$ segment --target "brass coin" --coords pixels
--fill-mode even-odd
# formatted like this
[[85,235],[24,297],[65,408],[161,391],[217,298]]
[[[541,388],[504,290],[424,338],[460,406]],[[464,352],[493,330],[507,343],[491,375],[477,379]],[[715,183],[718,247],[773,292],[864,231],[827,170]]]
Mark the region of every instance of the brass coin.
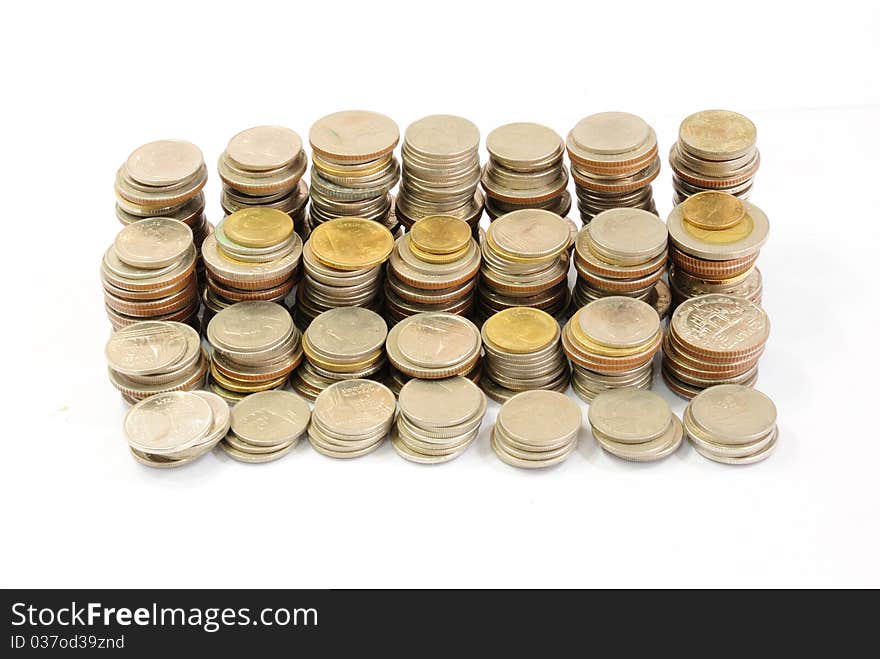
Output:
[[330,267],[348,271],[366,269],[383,263],[389,256],[394,246],[394,239],[390,231],[382,225],[374,221],[354,217],[333,219],[323,223],[314,229],[309,240],[312,253],[319,262]]
[[682,216],[690,224],[704,230],[720,230],[732,228],[741,222],[746,215],[745,207],[741,200],[729,193],[711,190],[698,193],[688,198],[682,205]]
[[419,250],[430,254],[441,255],[451,254],[467,250],[471,237],[471,230],[467,223],[460,219],[452,216],[434,215],[422,219],[416,222],[410,230],[412,246]]
[[707,110],[692,114],[682,121],[679,131],[679,139],[686,149],[693,154],[712,160],[730,160],[742,155],[754,147],[756,140],[756,127],[748,118],[735,112],[724,110]]
[[490,342],[502,350],[517,354],[522,354],[536,352],[549,345],[558,337],[559,329],[555,319],[544,311],[528,307],[512,307],[495,314],[487,320],[483,327],[486,336]]
[[246,247],[259,248],[270,247],[283,242],[291,236],[294,229],[293,222],[289,215],[279,210],[265,207],[253,207],[239,210],[228,216],[223,223],[224,234],[235,243]]

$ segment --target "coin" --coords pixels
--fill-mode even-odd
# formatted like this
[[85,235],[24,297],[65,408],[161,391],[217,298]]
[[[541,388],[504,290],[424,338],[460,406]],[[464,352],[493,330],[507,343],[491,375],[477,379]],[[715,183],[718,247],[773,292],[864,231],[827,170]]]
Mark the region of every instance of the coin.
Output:
[[161,140],[143,145],[134,151],[127,159],[125,165],[126,173],[135,180],[145,185],[158,187],[170,185],[195,176],[203,162],[202,152],[194,145],[181,140]]
[[395,242],[389,231],[376,223],[358,218],[339,218],[324,223],[313,231],[310,237],[310,243],[313,254],[317,260],[328,267],[351,271],[364,269],[383,263],[389,256]]
[[610,437],[618,443],[637,444],[654,440],[664,434],[672,421],[672,413],[668,403],[660,396],[653,392],[627,388],[606,391],[596,396],[590,405],[588,417],[593,430]]
[[257,446],[268,447],[286,445],[302,435],[308,425],[310,418],[309,406],[303,399],[293,393],[285,391],[266,391],[249,395],[232,408],[231,427],[236,436],[243,441]]
[[537,468],[551,466],[567,458],[576,445],[582,422],[581,410],[573,400],[558,392],[536,390],[519,393],[503,404],[498,414],[493,432],[492,446],[499,458],[511,465],[526,468]]
[[131,375],[148,375],[164,371],[179,361],[186,351],[187,343],[185,335],[174,324],[151,321],[145,321],[122,329],[114,333],[108,341],[105,350],[109,365],[116,371]]
[[[659,436],[653,439],[635,443],[620,442],[594,428],[593,433],[596,440],[605,451],[621,459],[633,462],[653,462],[667,457],[678,450],[683,440],[684,434],[682,424],[676,416],[672,413],[670,422],[664,432]],[[597,396],[591,406],[600,398]]]
[[293,233],[293,223],[288,215],[275,209],[259,207],[240,210],[231,214],[225,220],[223,224],[225,235],[235,242],[246,247],[262,248],[276,245],[287,239]]
[[148,218],[125,227],[117,236],[114,242],[114,248],[117,256],[125,263],[135,268],[148,269],[162,268],[178,262],[192,245],[192,230],[182,222],[168,218]]
[[136,450],[156,455],[178,451],[188,448],[198,443],[208,434],[213,422],[213,412],[209,402],[190,392],[178,391],[158,394],[139,402],[130,409],[124,420],[124,429],[130,446]]
[[325,389],[316,399],[309,432],[309,441],[316,450],[330,457],[344,458],[358,457],[374,450],[383,442],[389,431],[393,422],[396,405],[393,393],[384,385],[368,380],[356,379],[337,382]]
[[479,358],[481,346],[480,332],[468,319],[444,312],[426,312],[411,316],[401,321],[389,332],[386,346],[389,360],[395,368],[412,377],[428,379],[439,379],[465,373],[471,370]]

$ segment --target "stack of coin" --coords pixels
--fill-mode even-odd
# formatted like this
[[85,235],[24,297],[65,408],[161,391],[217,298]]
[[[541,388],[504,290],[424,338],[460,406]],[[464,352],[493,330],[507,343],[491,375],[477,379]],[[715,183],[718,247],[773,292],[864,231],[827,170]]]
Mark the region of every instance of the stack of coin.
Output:
[[481,259],[480,248],[471,235],[471,230],[464,221],[454,217],[437,215],[426,217],[416,222],[408,233],[398,239],[389,259],[384,289],[386,317],[392,323],[422,311],[443,311],[466,316],[473,308]]
[[646,301],[657,309],[662,317],[668,310],[669,293],[665,283],[661,279],[666,269],[668,235],[665,225],[655,214],[639,209],[621,208],[601,212],[579,232],[575,247],[575,265],[578,277],[572,296],[572,306],[579,308],[599,298],[614,295],[622,295]]
[[669,160],[673,170],[674,204],[678,204],[691,195],[704,190],[717,190],[727,192],[743,199],[747,199],[751,190],[753,179],[759,167],[760,157],[756,145],[756,126],[746,117],[734,112],[723,110],[707,110],[690,115],[680,125],[679,138],[670,151]]
[[157,394],[139,402],[130,409],[124,420],[124,428],[132,455],[139,463],[156,468],[171,468],[185,465],[211,451],[226,434],[230,425],[230,413],[228,405],[216,394],[203,391],[175,391]]
[[196,253],[191,229],[180,220],[155,216],[133,223],[122,229],[104,255],[101,269],[106,311],[114,328],[118,329],[137,321],[145,319],[195,322],[199,307],[199,295],[196,274]]
[[313,401],[326,388],[339,380],[372,378],[381,379],[386,362],[384,346],[387,335],[387,324],[377,313],[360,307],[341,307],[321,313],[303,333],[302,346],[306,359],[291,379],[292,387],[306,398]]
[[575,401],[561,393],[543,390],[521,392],[504,403],[498,413],[492,433],[491,446],[500,459],[510,465],[523,468],[539,468],[552,466],[565,460],[575,449],[582,423],[581,410]]
[[762,308],[745,298],[721,294],[708,294],[689,299],[680,305],[672,315],[664,344],[663,375],[666,382],[673,391],[686,398],[691,398],[704,389],[717,384],[738,384],[752,386],[757,379],[759,358],[763,352],[770,330],[770,320]]
[[478,301],[479,317],[484,320],[496,312],[510,307],[525,306],[541,309],[555,316],[566,308],[568,294],[567,277],[569,265],[568,247],[570,242],[569,226],[559,215],[545,210],[527,209],[508,213],[491,223],[482,244],[482,259]]
[[297,282],[303,246],[301,239],[294,231],[294,223],[288,215],[274,208],[253,207],[235,211],[218,224],[215,234],[207,239],[203,245],[203,255],[207,272],[207,286],[203,294],[206,309],[205,322],[215,313],[239,301],[260,300],[282,303]]
[[210,369],[211,373],[210,384],[211,389],[233,404],[250,393],[285,387],[288,376],[302,360],[301,334],[295,326],[287,309],[277,303],[262,301],[246,301],[234,304],[222,310],[212,318],[207,327],[206,336],[213,349]]
[[769,222],[767,217],[756,205],[720,191],[706,191],[691,196],[673,209],[667,221],[671,244],[670,253],[672,264],[669,276],[674,306],[695,296],[711,293],[721,293],[745,297],[760,305],[762,298],[762,280],[760,272],[755,265],[761,248],[768,238]]
[[605,389],[631,387],[649,390],[653,381],[653,357],[660,349],[663,337],[659,317],[656,311],[645,302],[622,296],[603,297],[578,310],[564,327],[562,334],[563,348],[573,364],[572,387],[576,394],[588,402]]
[[421,218],[436,215],[454,216],[468,223],[472,230],[476,228],[483,211],[483,196],[477,189],[480,180],[479,131],[473,123],[463,118],[449,115],[431,115],[415,122],[406,129],[402,149],[402,176],[395,206],[396,217],[404,226],[409,227]]
[[688,404],[684,414],[684,428],[690,442],[698,453],[712,461],[734,465],[752,464],[767,458],[775,449],[778,437],[777,412],[775,405],[765,394],[742,385],[719,385],[703,390]]
[[528,208],[543,209],[564,217],[571,208],[571,198],[567,190],[568,172],[563,162],[564,144],[560,136],[550,128],[532,123],[513,123],[497,128],[488,135],[486,145],[490,158],[482,173],[481,182],[487,196],[486,211],[494,219],[512,211]]
[[600,212],[615,208],[637,208],[656,214],[651,184],[660,172],[660,160],[655,131],[639,116],[621,112],[605,112],[586,117],[576,124],[567,137],[566,143],[571,165],[572,176],[575,181],[581,219],[587,223]]
[[365,111],[343,111],[326,116],[314,123],[310,130],[309,139],[312,148],[311,199],[308,221],[311,230],[329,219],[354,216],[377,221],[394,230],[397,224],[394,214],[391,192],[400,177],[400,167],[392,152],[399,141],[399,130],[394,121],[381,114]]
[[317,397],[308,431],[309,440],[314,449],[330,458],[356,458],[376,450],[384,441],[393,423],[396,405],[394,394],[382,384],[364,379],[338,381],[326,389]]
[[569,383],[569,366],[561,346],[559,325],[555,319],[544,311],[527,307],[515,307],[496,313],[483,324],[481,334],[485,353],[484,364],[484,377],[480,384],[489,397],[498,402],[504,402],[521,391],[541,389],[565,392]]
[[681,444],[684,435],[681,421],[672,412],[668,403],[656,393],[632,388],[606,390],[598,395],[590,402],[588,417],[594,437],[603,449],[616,457],[633,462],[651,462],[667,457],[676,451]]
[[105,349],[111,383],[120,391],[124,400],[133,403],[159,393],[178,390],[192,390],[201,387],[208,367],[207,359],[201,348],[199,333],[189,326],[178,322],[144,321],[134,323],[115,332],[107,342]]
[[377,310],[381,305],[382,264],[387,260],[394,246],[394,240],[388,229],[365,218],[336,218],[323,223],[313,231],[303,250],[304,278],[297,291],[296,319],[301,328],[305,328],[316,316],[329,309],[348,306],[359,306]]
[[227,455],[238,461],[248,463],[263,463],[272,461],[284,456],[295,448],[309,423],[311,414],[308,403],[294,393],[286,391],[264,391],[249,395],[234,405],[231,414],[231,425],[220,446]]
[[226,214],[232,214],[244,208],[261,207],[270,207],[288,214],[298,231],[303,228],[308,197],[308,184],[302,179],[307,167],[307,157],[302,147],[302,141],[298,134],[287,128],[279,126],[259,126],[244,130],[232,137],[218,163],[218,171],[223,184],[221,204]]
[[463,453],[477,437],[487,406],[487,399],[480,389],[467,378],[458,376],[440,380],[410,380],[401,390],[399,396],[399,413],[391,437],[393,447],[401,457],[414,462],[425,464],[436,464],[450,461]]
[[470,321],[460,316],[443,312],[425,312],[408,317],[393,327],[388,334],[386,345],[387,357],[395,369],[412,378],[427,379],[441,379],[470,373],[479,362],[481,350],[481,338],[479,329]]

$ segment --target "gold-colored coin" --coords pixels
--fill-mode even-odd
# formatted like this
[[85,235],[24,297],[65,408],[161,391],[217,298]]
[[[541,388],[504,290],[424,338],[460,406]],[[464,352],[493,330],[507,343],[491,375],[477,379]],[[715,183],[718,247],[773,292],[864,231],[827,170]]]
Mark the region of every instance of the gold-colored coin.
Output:
[[445,264],[454,262],[462,258],[468,254],[470,246],[469,244],[465,244],[464,248],[452,253],[444,253],[438,254],[424,251],[418,247],[410,239],[409,247],[410,251],[419,259],[427,263],[436,264]]
[[658,335],[656,334],[646,342],[638,346],[630,348],[614,348],[602,345],[590,339],[576,323],[572,323],[571,328],[571,333],[575,338],[580,347],[583,351],[604,357],[627,357],[639,355],[647,352],[658,342]]
[[231,379],[218,370],[212,362],[210,369],[212,377],[219,385],[228,390],[237,393],[254,393],[271,389],[282,385],[288,378],[287,374],[275,380],[258,382],[247,382]]
[[412,245],[420,251],[438,255],[462,252],[467,249],[471,236],[471,230],[468,224],[457,217],[442,215],[435,215],[426,217],[414,223],[410,230]]
[[486,322],[483,328],[489,341],[503,351],[518,354],[536,352],[550,345],[557,337],[559,333],[558,325],[555,319],[547,313],[538,309],[527,307],[513,307],[494,314]]
[[366,269],[383,263],[389,256],[394,246],[393,236],[387,228],[377,222],[361,218],[351,217],[332,219],[321,224],[313,230],[309,241],[312,253],[318,261],[329,267],[347,271]]
[[745,207],[741,200],[729,193],[717,191],[704,191],[691,196],[682,205],[682,215],[687,222],[697,228],[712,231],[734,228],[746,215]]
[[229,239],[242,246],[256,248],[270,247],[281,243],[292,235],[294,228],[293,222],[289,215],[277,209],[265,207],[251,207],[239,210],[228,216],[223,223],[223,231]]
[[393,152],[379,159],[362,165],[340,165],[329,162],[322,159],[319,154],[313,152],[313,165],[320,171],[333,176],[348,177],[366,177],[386,169],[393,158]]
[[682,226],[687,233],[696,238],[707,243],[716,244],[725,244],[734,243],[744,239],[750,235],[754,229],[754,220],[747,212],[742,219],[736,225],[729,228],[716,230],[708,230],[700,227],[688,221],[682,222]]

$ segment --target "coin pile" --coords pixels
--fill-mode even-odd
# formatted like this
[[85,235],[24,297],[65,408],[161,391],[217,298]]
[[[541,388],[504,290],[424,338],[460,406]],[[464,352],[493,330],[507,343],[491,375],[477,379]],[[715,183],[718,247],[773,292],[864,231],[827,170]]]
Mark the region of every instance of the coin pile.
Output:
[[399,396],[399,413],[391,437],[392,445],[400,456],[410,461],[425,464],[436,464],[450,461],[464,453],[477,437],[487,408],[487,399],[480,389],[467,378],[458,376],[440,380],[410,380],[401,390]]
[[399,130],[394,121],[381,114],[365,111],[343,111],[326,116],[314,123],[310,130],[309,139],[312,150],[311,186],[310,191],[311,202],[308,220],[310,230],[314,230],[318,225],[332,218],[354,216],[377,221],[394,231],[397,224],[393,211],[393,199],[390,193],[400,177],[400,166],[392,153],[399,140]]
[[229,402],[235,403],[253,392],[283,388],[289,375],[302,360],[301,334],[295,326],[287,309],[276,303],[264,301],[244,301],[232,305],[217,313],[207,325],[206,336],[213,349],[210,368],[210,388]]
[[765,394],[742,385],[719,385],[703,390],[688,404],[684,414],[684,428],[690,442],[698,453],[712,461],[734,465],[752,464],[769,457],[776,447],[778,437],[777,412],[775,405]]
[[475,231],[483,210],[483,196],[477,189],[481,174],[479,152],[480,137],[478,128],[471,122],[463,118],[449,115],[432,115],[412,123],[406,130],[401,151],[402,161],[402,176],[395,206],[396,218],[407,228],[426,216],[441,215],[453,216],[464,221]]
[[755,205],[724,192],[706,191],[691,196],[673,209],[667,221],[671,244],[670,253],[672,264],[669,275],[674,305],[696,296],[711,293],[720,293],[745,297],[760,305],[762,298],[762,280],[760,272],[755,265],[761,248],[768,238],[769,222],[767,216]]
[[569,366],[561,346],[559,325],[555,319],[544,311],[527,307],[514,307],[494,314],[483,324],[481,332],[485,356],[483,360],[485,375],[481,382],[483,389],[490,398],[502,403],[521,391],[541,389],[565,392],[569,383]]
[[389,259],[384,288],[386,317],[393,323],[416,313],[427,311],[443,311],[465,316],[473,309],[481,258],[480,249],[464,220],[449,216],[436,215],[423,218],[413,224],[410,231],[398,239]]
[[571,162],[571,173],[575,182],[581,218],[585,224],[602,211],[617,208],[635,208],[656,213],[651,184],[659,173],[661,166],[655,131],[641,117],[623,112],[604,112],[586,117],[576,124],[567,137],[566,144]]
[[190,227],[178,220],[154,216],[125,226],[103,256],[101,272],[106,312],[115,330],[137,321],[149,319],[195,323],[199,305],[199,295],[196,273],[196,252]]
[[201,348],[200,336],[191,326],[182,323],[165,321],[140,321],[120,329],[112,334],[105,347],[110,382],[120,391],[124,400],[133,403],[159,393],[178,390],[192,390],[201,387],[208,367],[207,359]]
[[140,463],[155,468],[171,468],[185,465],[211,451],[226,434],[230,425],[230,413],[228,405],[217,395],[204,391],[172,391],[158,394],[140,401],[129,410],[124,421],[124,429],[132,456]]
[[745,298],[721,294],[708,294],[688,299],[673,312],[663,347],[663,376],[670,389],[686,398],[692,398],[702,390],[717,384],[738,384],[753,386],[758,376],[758,363],[770,333],[770,321],[765,311],[756,304]]
[[352,217],[329,220],[316,227],[303,249],[304,280],[297,290],[296,319],[301,328],[307,327],[309,322],[326,310],[339,307],[358,306],[376,310],[381,306],[382,278],[382,265],[388,258],[394,246],[394,240],[389,230],[377,223],[366,219]]
[[245,208],[268,207],[276,209],[289,215],[298,231],[303,227],[308,196],[308,186],[303,179],[308,159],[302,147],[302,141],[299,135],[290,129],[279,126],[259,126],[244,130],[232,137],[218,163],[218,171],[223,184],[221,205],[227,216]]
[[528,208],[543,209],[564,217],[571,208],[571,197],[566,189],[568,182],[568,172],[563,162],[564,144],[560,136],[550,128],[532,123],[512,123],[497,128],[488,135],[486,145],[490,157],[482,172],[481,182],[487,196],[486,211],[494,219],[512,211]]
[[386,350],[389,360],[395,369],[412,378],[429,379],[441,379],[470,373],[479,362],[481,351],[481,337],[479,329],[467,318],[444,312],[425,312],[408,317],[397,324],[389,331],[386,343]]
[[566,308],[568,293],[567,277],[569,266],[568,250],[570,235],[568,224],[558,214],[538,209],[525,209],[506,214],[491,223],[482,244],[482,259],[478,301],[479,316],[484,320],[496,312],[512,307],[525,306],[542,309],[555,317]]
[[605,389],[629,387],[649,389],[653,381],[653,357],[660,349],[663,336],[658,313],[645,302],[622,296],[610,296],[594,301],[577,311],[563,328],[562,337],[563,348],[573,365],[572,387],[576,394],[588,402]]
[[745,116],[727,110],[707,110],[690,115],[680,125],[678,141],[672,147],[669,158],[673,171],[674,203],[678,204],[691,195],[704,190],[717,190],[726,192],[747,200],[751,190],[753,179],[759,167],[760,157],[756,145],[757,130],[754,124]]
[[492,432],[491,447],[502,461],[513,466],[524,468],[539,468],[552,466],[565,460],[575,450],[582,422],[581,411],[576,402],[562,393],[544,390],[520,392],[501,406]]
[[609,453],[624,460],[635,462],[649,462],[659,460],[673,454],[682,443],[684,434],[681,421],[672,412],[668,403],[656,393],[632,388],[607,390],[597,395],[589,405],[588,418],[594,436],[601,447]]
[[376,450],[384,441],[390,430],[394,419],[396,404],[394,394],[382,384],[367,379],[355,379],[336,382],[327,388],[317,397],[308,431],[308,439],[315,450],[331,458],[356,458]]
[[291,386],[304,397],[313,401],[326,388],[339,380],[372,378],[381,379],[386,361],[383,347],[387,336],[387,324],[377,313],[360,307],[341,307],[321,313],[303,333],[302,346],[306,359],[291,379]]
[[247,463],[263,463],[272,461],[284,456],[295,448],[309,423],[311,414],[308,403],[294,393],[286,391],[265,391],[251,394],[241,400],[232,407],[231,416],[231,425],[220,446],[227,455],[236,460]]

